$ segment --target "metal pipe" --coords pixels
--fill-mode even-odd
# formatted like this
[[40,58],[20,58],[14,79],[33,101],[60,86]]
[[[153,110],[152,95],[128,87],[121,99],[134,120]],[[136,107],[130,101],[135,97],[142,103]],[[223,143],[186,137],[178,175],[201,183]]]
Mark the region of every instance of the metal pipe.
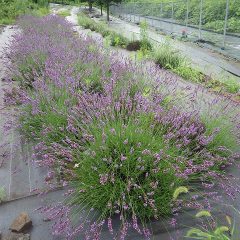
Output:
[[129,6],[130,4],[129,9],[130,17],[130,21],[132,21],[132,7],[130,3]]
[[201,33],[202,27],[202,19],[203,5],[203,0],[200,0],[200,9],[199,24],[199,41],[202,37],[202,31]]
[[152,17],[152,28],[153,26],[153,18],[154,6],[154,2],[152,5],[152,15],[151,13]]
[[172,14],[171,19],[172,17],[172,22],[171,26],[172,30],[171,32],[173,33],[173,27],[174,13],[174,3],[172,1]]
[[134,24],[135,22],[135,18],[136,10],[135,12],[136,8],[136,3],[133,3],[134,11],[133,9],[134,15]]

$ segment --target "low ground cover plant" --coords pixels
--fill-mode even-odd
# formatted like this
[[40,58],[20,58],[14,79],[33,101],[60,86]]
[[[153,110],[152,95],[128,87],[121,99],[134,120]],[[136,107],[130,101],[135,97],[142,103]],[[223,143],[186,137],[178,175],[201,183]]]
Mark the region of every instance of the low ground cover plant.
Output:
[[[230,146],[224,145],[224,141],[214,141],[224,132],[235,144],[236,138],[229,129],[214,123],[210,125],[208,121],[202,121],[199,110],[194,108],[187,112],[180,105],[175,80],[168,76],[161,75],[157,66],[146,71],[128,59],[120,59],[116,53],[105,54],[103,43],[94,41],[90,36],[75,36],[72,25],[59,16],[48,16],[40,19],[29,16],[22,18],[19,22],[22,32],[16,34],[8,52],[9,79],[18,82],[19,86],[16,91],[6,92],[6,103],[18,105],[20,113],[21,132],[34,142],[36,153],[41,159],[38,163],[50,169],[45,182],[51,186],[57,181],[59,185],[70,186],[66,193],[66,200],[59,205],[43,208],[42,211],[48,214],[49,219],[54,219],[53,234],[64,235],[68,240],[79,236],[83,239],[100,239],[102,228],[107,226],[111,238],[125,239],[129,229],[133,229],[149,240],[151,233],[148,224],[150,220],[169,216],[175,212],[176,208],[181,208],[181,203],[176,201],[176,189],[182,186],[189,186],[191,182],[212,183],[223,187],[224,166],[232,165],[238,156]],[[120,224],[113,225],[113,218],[119,218]],[[190,106],[194,106],[194,97],[192,96]],[[192,206],[196,203],[192,199],[188,204]]]

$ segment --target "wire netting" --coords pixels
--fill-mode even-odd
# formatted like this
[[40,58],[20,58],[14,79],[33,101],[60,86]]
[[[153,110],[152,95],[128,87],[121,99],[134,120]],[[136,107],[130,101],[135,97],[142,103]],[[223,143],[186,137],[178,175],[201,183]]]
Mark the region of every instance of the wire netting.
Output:
[[224,49],[228,48],[231,51],[239,51],[239,58],[240,56],[240,0],[220,0],[216,1],[210,0],[182,0],[176,1],[154,3],[130,2],[111,6],[111,13],[114,15],[137,24],[142,21],[146,21],[150,27],[154,28],[157,30],[176,37],[184,37],[191,41],[195,41],[212,45],[214,47],[218,47]]

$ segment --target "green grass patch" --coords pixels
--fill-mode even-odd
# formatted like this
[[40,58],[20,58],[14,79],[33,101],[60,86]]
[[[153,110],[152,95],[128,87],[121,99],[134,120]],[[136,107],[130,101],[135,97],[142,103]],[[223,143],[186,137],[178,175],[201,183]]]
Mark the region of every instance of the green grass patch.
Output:
[[64,17],[71,16],[70,10],[69,10],[65,9],[67,10],[62,10],[57,12],[57,15]]
[[50,12],[49,8],[44,7],[40,7],[42,8],[39,8],[33,11],[32,14],[36,16],[42,17],[47,15],[51,13]]

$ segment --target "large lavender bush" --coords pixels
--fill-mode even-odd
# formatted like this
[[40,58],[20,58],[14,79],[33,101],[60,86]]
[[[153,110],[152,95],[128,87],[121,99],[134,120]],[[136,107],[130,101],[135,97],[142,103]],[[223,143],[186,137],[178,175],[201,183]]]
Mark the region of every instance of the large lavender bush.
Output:
[[[10,93],[6,93],[6,102],[19,105],[21,130],[30,140],[36,142],[35,152],[41,157],[39,164],[50,168],[45,182],[51,186],[56,181],[64,186],[68,185],[67,198],[62,204],[42,209],[52,219],[57,219],[52,233],[65,235],[69,240],[82,233],[88,239],[99,239],[102,227],[106,223],[113,238],[118,236],[122,239],[126,238],[127,230],[131,228],[148,238],[151,234],[146,224],[152,219],[171,215],[181,204],[173,201],[173,194],[179,186],[190,186],[194,182],[211,183],[216,179],[224,178],[221,172],[223,167],[232,164],[237,156],[231,149],[235,143],[235,138],[229,129],[219,129],[217,125],[210,121],[201,121],[200,111],[194,107],[186,112],[181,108],[176,80],[153,66],[142,68],[113,52],[106,52],[99,39],[98,43],[88,36],[77,36],[72,29],[72,25],[58,16],[48,16],[43,18],[25,17],[18,21],[22,31],[15,35],[9,49],[9,78],[19,82],[18,87]],[[113,231],[112,220],[116,216],[120,217],[119,231]],[[184,205],[195,205],[190,202]]]

